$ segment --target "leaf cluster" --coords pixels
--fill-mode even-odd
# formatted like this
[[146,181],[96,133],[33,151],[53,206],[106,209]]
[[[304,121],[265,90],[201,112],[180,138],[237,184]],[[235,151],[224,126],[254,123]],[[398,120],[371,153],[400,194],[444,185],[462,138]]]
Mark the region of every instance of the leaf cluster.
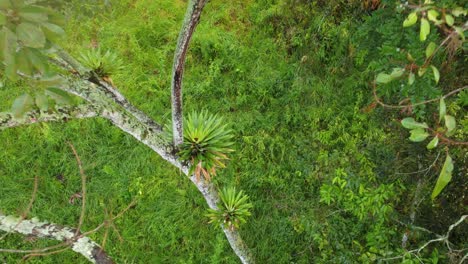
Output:
[[200,112],[191,112],[184,121],[184,141],[180,148],[179,154],[182,160],[188,161],[192,164],[190,170],[190,174],[193,173],[199,178],[201,174],[206,180],[210,180],[212,176],[216,175],[216,168],[225,168],[224,160],[228,159],[227,154],[234,150],[230,148],[234,145],[232,132],[219,116],[210,114],[205,110]]
[[14,80],[18,79],[18,74],[31,77],[35,75],[43,75],[47,70],[46,58],[41,52],[52,49],[55,42],[56,44],[65,33],[61,26],[65,23],[63,17],[49,8],[20,0],[0,0],[0,60],[3,61],[3,65],[5,74],[9,79]]
[[242,190],[238,192],[236,190],[233,186],[229,188],[224,188],[220,193],[221,203],[218,210],[208,209],[208,213],[206,214],[210,219],[210,223],[218,223],[227,226],[232,229],[237,229],[242,224],[246,223],[246,218],[250,216],[251,214],[249,210],[253,207],[251,203],[248,202],[249,197],[244,194]]
[[82,63],[86,67],[90,69],[94,72],[100,77],[109,77],[119,72],[123,69],[123,61],[118,57],[116,53],[112,53],[112,52],[108,50],[104,53],[100,48],[96,48],[85,51],[81,53],[79,58]]

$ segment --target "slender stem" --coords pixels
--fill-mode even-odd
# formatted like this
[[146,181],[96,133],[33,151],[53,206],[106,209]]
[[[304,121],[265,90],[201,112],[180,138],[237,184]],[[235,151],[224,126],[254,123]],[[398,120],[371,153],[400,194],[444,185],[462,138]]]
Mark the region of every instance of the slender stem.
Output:
[[182,82],[186,57],[190,41],[196,27],[199,21],[201,13],[207,1],[208,0],[189,0],[188,7],[185,16],[182,28],[180,32],[174,57],[171,88],[172,117],[173,135],[173,142],[175,147],[179,146],[183,141],[183,131],[182,98]]
[[[395,109],[401,109],[405,108],[412,107],[438,101],[441,99],[439,98],[438,98],[427,100],[413,104],[405,105],[392,105],[386,104],[378,97],[375,82],[373,82],[373,94],[375,102],[386,108]],[[446,98],[463,90],[468,88],[468,86],[464,86],[462,87],[454,90],[442,96],[441,98]]]
[[86,208],[86,176],[83,169],[81,160],[74,146],[71,142],[67,142],[72,150],[73,153],[77,162],[78,167],[81,178],[81,185],[82,189],[81,193],[82,197],[82,206],[79,221],[76,232],[75,231],[75,236],[79,234],[82,225],[84,220]]

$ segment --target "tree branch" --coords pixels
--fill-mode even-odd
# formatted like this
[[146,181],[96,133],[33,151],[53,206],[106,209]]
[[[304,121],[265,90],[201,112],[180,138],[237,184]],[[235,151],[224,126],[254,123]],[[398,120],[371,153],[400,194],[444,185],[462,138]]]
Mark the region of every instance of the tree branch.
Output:
[[80,105],[76,107],[63,107],[59,108],[56,112],[50,113],[43,112],[36,110],[26,113],[23,118],[15,118],[12,114],[8,113],[0,113],[0,131],[9,128],[43,122],[65,122],[71,119],[79,119],[97,117],[99,114],[97,108],[92,105]]
[[143,112],[130,103],[117,89],[110,84],[106,82],[99,77],[95,74],[86,69],[77,61],[67,53],[61,49],[58,53],[59,58],[51,59],[52,63],[53,63],[61,68],[69,71],[77,77],[82,80],[86,80],[97,85],[95,88],[100,90],[104,92],[108,98],[112,99],[116,103],[120,105],[127,111],[137,118],[140,121],[146,124],[156,131],[162,131],[162,126],[149,117]]
[[[34,218],[30,220],[23,220],[20,218],[5,215],[0,212],[0,230],[8,232],[13,231],[24,235],[40,237],[41,238],[48,238],[63,241],[71,241],[70,245],[72,250],[82,255],[92,263],[105,264],[110,264],[114,262],[103,252],[101,247],[86,236],[75,236],[75,230],[46,222],[41,222]],[[30,250],[4,249],[0,249],[0,252],[15,253],[26,253],[39,254],[44,252],[31,252]]]
[[175,147],[179,146],[183,141],[183,126],[182,103],[182,82],[186,57],[190,41],[196,27],[199,21],[201,13],[207,1],[208,0],[189,0],[188,7],[185,16],[182,28],[180,32],[175,52],[173,66],[171,87],[172,87],[171,97],[172,107],[173,142]]

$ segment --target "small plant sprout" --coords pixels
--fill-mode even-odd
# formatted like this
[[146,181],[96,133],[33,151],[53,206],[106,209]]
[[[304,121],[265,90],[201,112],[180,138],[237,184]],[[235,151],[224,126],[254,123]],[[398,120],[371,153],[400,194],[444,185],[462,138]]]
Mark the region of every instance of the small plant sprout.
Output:
[[241,191],[237,192],[233,186],[229,188],[225,188],[220,192],[220,196],[221,202],[218,210],[208,209],[208,213],[206,214],[210,219],[209,223],[218,223],[226,226],[230,228],[231,230],[239,228],[240,225],[246,223],[246,218],[250,216],[251,214],[249,210],[253,207],[251,203],[248,202],[249,197]]
[[100,77],[106,80],[123,69],[123,64],[122,60],[118,58],[116,54],[109,51],[103,52],[100,48],[96,48],[85,51],[81,53],[79,58],[81,63],[86,67],[93,71]]
[[210,114],[206,111],[190,113],[184,121],[184,141],[180,147],[179,155],[182,160],[189,161],[191,165],[189,173],[196,175],[198,180],[202,174],[206,181],[210,181],[212,176],[216,175],[216,168],[225,168],[224,160],[228,159],[227,154],[233,151],[230,147],[234,144],[233,139],[232,132],[223,122],[222,118]]

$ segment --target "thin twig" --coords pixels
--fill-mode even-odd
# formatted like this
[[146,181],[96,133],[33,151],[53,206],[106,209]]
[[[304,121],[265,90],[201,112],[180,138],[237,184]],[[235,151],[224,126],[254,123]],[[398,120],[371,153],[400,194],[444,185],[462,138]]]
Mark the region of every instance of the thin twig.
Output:
[[75,236],[79,234],[82,225],[84,220],[86,208],[86,176],[83,169],[81,160],[74,146],[71,142],[67,142],[72,150],[77,162],[79,170],[81,177],[82,198],[82,206],[79,221],[76,232],[75,231]]
[[416,106],[425,104],[438,101],[442,98],[446,98],[463,90],[467,88],[468,88],[468,86],[464,86],[460,88],[454,90],[446,94],[440,98],[437,98],[424,101],[413,104],[405,105],[392,105],[386,104],[378,97],[376,89],[376,84],[374,80],[373,85],[373,94],[375,102],[386,108],[395,109],[402,109],[410,107],[414,107]]
[[[449,253],[453,251],[450,245],[449,239],[450,233],[452,230],[463,222],[464,222],[468,215],[463,215],[457,222],[449,226],[449,228],[446,234],[445,235],[438,238],[427,241],[424,245],[417,249],[412,249],[414,250],[407,251],[407,253],[414,254],[420,254],[421,251],[431,244],[437,242],[444,242],[449,250]],[[395,257],[380,259],[383,261],[393,260],[403,258],[405,256],[401,255],[399,256],[395,256]]]

